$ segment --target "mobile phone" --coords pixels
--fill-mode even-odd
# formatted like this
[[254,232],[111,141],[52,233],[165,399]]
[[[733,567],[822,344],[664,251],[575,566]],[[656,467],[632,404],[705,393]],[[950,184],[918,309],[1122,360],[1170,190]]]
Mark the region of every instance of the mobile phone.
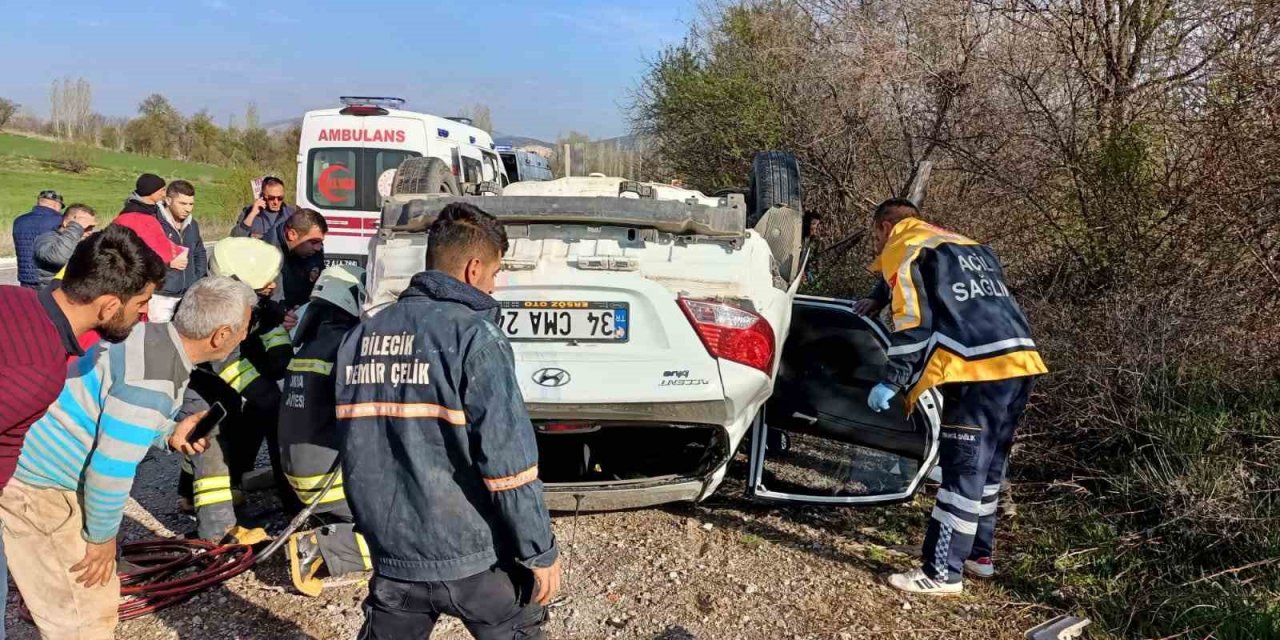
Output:
[[187,442],[193,443],[209,435],[221,422],[227,415],[227,411],[221,402],[215,402],[211,406],[207,413],[197,424],[189,436]]

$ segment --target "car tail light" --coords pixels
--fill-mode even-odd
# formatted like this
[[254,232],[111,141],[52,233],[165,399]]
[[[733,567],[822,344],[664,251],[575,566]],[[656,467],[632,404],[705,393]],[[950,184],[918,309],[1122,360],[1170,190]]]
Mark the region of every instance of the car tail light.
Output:
[[545,433],[575,433],[592,432],[601,428],[598,424],[574,422],[544,422],[537,425],[538,431]]
[[678,303],[694,327],[703,343],[712,356],[733,361],[761,370],[767,374],[771,372],[775,348],[774,334],[768,322],[756,313],[724,302],[679,298]]

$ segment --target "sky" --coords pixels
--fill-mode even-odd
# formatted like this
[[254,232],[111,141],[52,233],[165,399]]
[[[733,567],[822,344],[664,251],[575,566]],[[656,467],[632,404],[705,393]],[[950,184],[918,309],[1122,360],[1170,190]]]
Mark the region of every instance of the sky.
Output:
[[92,85],[94,110],[109,116],[134,116],[139,102],[151,93],[162,93],[185,115],[207,108],[223,126],[233,115],[241,124],[248,103],[256,103],[263,124],[299,117],[307,110],[336,106],[339,95],[381,95],[407,98],[407,109],[449,116],[476,102],[490,106],[496,131],[548,140],[574,129],[600,139],[628,133],[625,106],[647,63],[665,46],[679,42],[696,14],[695,0],[572,0],[443,2],[378,0],[265,0],[167,0],[60,1],[0,0],[0,96],[15,100],[43,117],[49,115],[49,87],[56,77],[83,77]]

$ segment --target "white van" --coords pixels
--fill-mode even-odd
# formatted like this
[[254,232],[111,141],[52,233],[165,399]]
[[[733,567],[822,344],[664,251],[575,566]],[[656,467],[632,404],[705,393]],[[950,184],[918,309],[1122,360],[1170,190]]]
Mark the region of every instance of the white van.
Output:
[[554,178],[549,161],[541,155],[528,151],[516,149],[507,145],[499,145],[495,148],[503,161],[505,170],[510,182],[527,181],[548,181]]
[[326,262],[365,265],[371,240],[378,227],[383,200],[391,195],[398,166],[409,157],[438,158],[453,178],[442,182],[441,189],[460,196],[464,185],[506,182],[506,172],[489,133],[473,126],[466,118],[448,118],[402,110],[404,99],[388,97],[343,96],[341,108],[310,111],[303,117],[298,162],[296,203],[322,212],[330,228],[325,242]]

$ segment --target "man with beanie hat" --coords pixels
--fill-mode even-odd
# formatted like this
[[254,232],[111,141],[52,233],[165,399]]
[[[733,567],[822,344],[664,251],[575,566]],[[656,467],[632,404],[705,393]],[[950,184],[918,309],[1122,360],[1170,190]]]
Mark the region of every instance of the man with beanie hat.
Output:
[[139,176],[135,184],[135,190],[125,201],[121,213],[144,213],[154,216],[160,216],[158,204],[165,195],[166,181],[162,178],[152,173],[145,173]]

